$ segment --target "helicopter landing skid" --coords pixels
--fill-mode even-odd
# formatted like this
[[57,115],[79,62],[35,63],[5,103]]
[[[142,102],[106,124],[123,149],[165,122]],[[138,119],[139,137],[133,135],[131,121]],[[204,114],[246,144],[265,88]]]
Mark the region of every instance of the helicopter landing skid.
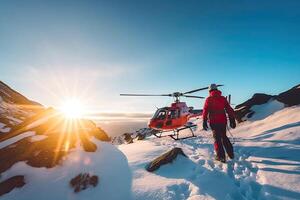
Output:
[[[170,137],[175,140],[179,140],[191,138],[196,137],[196,135],[195,135],[193,130],[192,129],[192,128],[198,126],[194,124],[195,125],[186,126],[181,128],[175,129],[173,130],[173,134],[166,135],[162,135],[163,132],[167,132],[165,131],[161,131],[157,133],[152,134],[158,138],[166,137]],[[191,131],[192,135],[193,136],[182,137],[184,138],[179,138],[179,132],[183,130],[186,130],[184,129],[189,129]]]

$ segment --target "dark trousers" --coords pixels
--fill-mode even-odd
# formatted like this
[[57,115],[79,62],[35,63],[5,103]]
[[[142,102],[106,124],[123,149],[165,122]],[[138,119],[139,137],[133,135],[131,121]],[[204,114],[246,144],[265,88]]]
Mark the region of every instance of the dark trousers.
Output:
[[226,135],[226,124],[210,124],[213,133],[214,143],[214,148],[218,158],[221,159],[225,159],[225,154],[224,147],[230,159],[234,158],[234,154],[233,147],[230,141]]

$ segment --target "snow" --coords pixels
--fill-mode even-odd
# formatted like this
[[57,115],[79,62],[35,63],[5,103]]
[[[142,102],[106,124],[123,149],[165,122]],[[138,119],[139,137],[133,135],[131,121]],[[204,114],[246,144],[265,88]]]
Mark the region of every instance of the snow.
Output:
[[41,141],[42,140],[48,137],[49,136],[43,135],[34,135],[36,136],[32,136],[30,139],[31,142]]
[[[20,162],[16,164],[10,169],[1,175],[1,181],[15,175],[25,175],[25,186],[19,189],[16,189],[0,198],[4,200],[36,200],[41,199],[45,200],[62,199],[82,199],[96,200],[100,199],[115,200],[119,200],[121,199],[128,200],[132,199],[131,190],[131,173],[125,156],[115,147],[111,144],[94,140],[93,142],[97,144],[98,148],[97,152],[90,153],[84,152],[79,146],[67,156],[61,165],[50,169],[44,168],[34,168],[29,166],[24,162]],[[69,185],[69,181],[80,173],[89,173],[92,175],[97,175],[99,178],[99,182],[96,188],[89,188],[78,193],[74,193],[72,188]]]
[[244,109],[246,106],[243,106],[237,109],[234,110],[238,111]]
[[11,120],[12,122],[11,121],[12,125],[14,123],[20,123],[23,121],[21,120],[11,116],[6,116],[6,118]]
[[34,121],[34,122],[26,126],[26,129],[31,129],[36,127],[47,122],[52,116],[53,118],[53,115],[48,115],[46,116]]
[[0,129],[1,129],[7,125],[5,124],[0,122]]
[[[127,145],[118,145],[119,149],[126,155],[133,175],[133,189],[134,199],[140,200],[161,199],[185,199],[189,200],[206,199],[226,199],[230,200],[237,199],[300,199],[300,159],[299,155],[300,143],[300,106],[296,106],[282,109],[282,105],[277,102],[269,102],[267,104],[254,108],[257,112],[258,116],[255,121],[250,121],[239,124],[236,129],[230,130],[235,137],[236,143],[234,144],[235,154],[235,159],[225,164],[223,164],[213,160],[214,153],[211,133],[200,130],[200,128],[195,132],[199,137],[178,141],[174,141],[169,138],[151,138],[145,141],[139,141],[135,143]],[[179,147],[183,149],[188,158],[180,156],[171,164],[165,165],[153,173],[147,172],[144,167],[154,159],[174,147]],[[199,119],[198,123],[201,128],[201,122]]]
[[[300,143],[300,106],[284,108],[280,102],[271,101],[263,105],[252,107],[255,112],[251,121],[241,122],[235,130],[230,130],[235,137],[234,149],[236,158],[224,164],[214,160],[213,140],[211,132],[201,130],[201,120],[195,121],[200,127],[196,131],[197,138],[175,141],[169,138],[159,138],[150,137],[143,141],[136,141],[132,144],[123,144],[116,147],[110,144],[93,139],[93,142],[97,144],[98,148],[96,152],[84,152],[79,144],[65,159],[61,164],[53,168],[34,168],[29,166],[24,162],[19,162],[1,175],[0,182],[15,175],[25,175],[25,186],[2,196],[2,200],[12,200],[43,199],[47,200],[58,199],[87,199],[94,200],[98,199],[117,200],[151,200],[155,199],[172,200],[187,200],[220,199],[230,200],[241,199],[254,200],[258,199],[267,200],[278,199],[295,200],[300,198],[300,159],[299,155]],[[170,164],[162,166],[155,172],[149,172],[145,170],[146,165],[157,157],[176,146],[182,148],[187,157],[179,156]],[[69,185],[69,181],[80,173],[88,173],[99,176],[99,185],[95,188],[89,188],[76,194]],[[0,148],[7,146],[23,138],[28,137],[33,141],[43,140],[47,136],[40,136],[30,131],[0,143]],[[44,118],[28,126],[33,127],[43,122]]]
[[14,143],[24,138],[29,137],[35,135],[35,132],[33,131],[28,131],[26,132],[25,132],[14,137],[6,140],[0,143],[0,149],[1,149]]
[[6,133],[10,131],[12,129],[9,127],[5,127],[7,128],[0,128],[0,132],[2,133]]
[[284,108],[285,106],[284,104],[276,100],[271,100],[265,104],[259,105],[255,105],[251,107],[251,110],[255,112],[255,113],[251,118],[247,119],[253,121],[263,119],[268,116]]

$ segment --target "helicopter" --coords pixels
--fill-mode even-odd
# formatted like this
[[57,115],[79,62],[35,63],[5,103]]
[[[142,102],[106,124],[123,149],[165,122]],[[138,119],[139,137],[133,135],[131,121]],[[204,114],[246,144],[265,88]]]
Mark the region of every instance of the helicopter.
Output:
[[[168,94],[120,94],[120,96],[149,97],[157,96],[172,97],[174,98],[174,102],[168,107],[157,108],[157,111],[155,112],[148,125],[148,127],[157,131],[152,134],[159,138],[164,137],[170,137],[175,140],[191,138],[192,137],[196,137],[193,128],[197,126],[197,125],[189,121],[193,118],[200,118],[202,115],[202,109],[196,109],[187,106],[186,102],[180,101],[180,97],[193,98],[204,99],[205,97],[200,96],[188,95],[199,91],[208,89],[208,87],[201,88],[185,92],[175,92]],[[179,137],[179,133],[185,129],[189,129],[192,135],[185,137]],[[162,134],[166,132],[174,132],[170,134]],[[224,85],[217,85],[218,87]]]

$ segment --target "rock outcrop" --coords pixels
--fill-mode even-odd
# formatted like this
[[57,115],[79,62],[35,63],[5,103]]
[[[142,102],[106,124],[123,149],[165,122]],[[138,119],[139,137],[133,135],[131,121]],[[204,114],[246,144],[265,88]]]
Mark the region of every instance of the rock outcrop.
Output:
[[71,179],[70,184],[71,187],[73,188],[75,193],[77,193],[88,188],[92,186],[95,187],[98,185],[99,180],[98,176],[94,175],[91,175],[87,173],[82,173]]
[[285,92],[279,94],[276,98],[279,101],[283,103],[287,106],[291,106],[298,105],[300,104],[300,84],[296,86]]
[[20,176],[16,176],[6,179],[6,180],[1,182],[0,185],[0,196],[4,195],[4,194],[8,193],[14,189],[16,188],[20,188],[24,186],[25,185],[25,181],[24,176],[22,176],[18,175]]
[[144,140],[145,138],[150,136],[154,134],[152,133],[156,133],[159,131],[149,128],[143,128],[131,133],[125,133],[119,136],[115,137],[112,139],[112,143],[116,145],[125,144],[129,144],[133,143],[138,140]]
[[147,171],[152,172],[160,168],[160,166],[165,165],[169,163],[172,163],[179,155],[183,156],[187,157],[186,156],[181,148],[173,148],[173,149],[165,153],[158,157],[147,165],[146,168]]
[[254,107],[252,106],[265,104],[271,101],[277,101],[282,103],[287,107],[296,105],[300,105],[300,84],[278,95],[271,95],[259,93],[255,94],[248,100],[243,103],[236,106],[235,109],[235,114],[238,122],[242,122],[246,120],[247,118],[251,118],[255,113],[255,111],[251,108]]

